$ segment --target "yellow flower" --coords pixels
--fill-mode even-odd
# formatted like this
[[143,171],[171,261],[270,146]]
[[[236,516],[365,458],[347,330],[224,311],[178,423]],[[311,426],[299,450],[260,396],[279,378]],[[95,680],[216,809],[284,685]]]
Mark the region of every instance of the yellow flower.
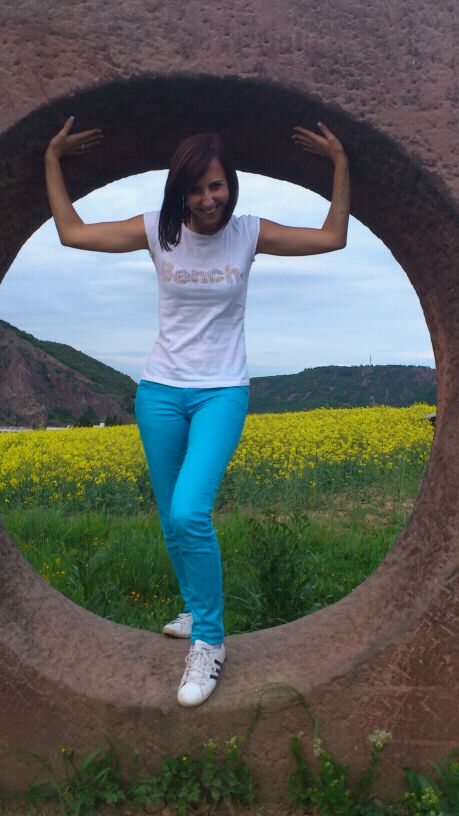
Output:
[[[324,408],[279,414],[255,414],[247,416],[240,442],[233,455],[228,470],[259,483],[271,484],[303,477],[308,473],[314,476],[308,486],[311,491],[320,489],[320,476],[330,466],[347,466],[350,472],[360,474],[373,467],[389,472],[397,467],[428,462],[434,431],[431,423],[420,419],[436,407],[423,404],[415,404],[407,408],[377,406],[369,408],[337,409]],[[149,473],[137,425],[101,428],[73,428],[56,432],[48,431],[0,434],[0,484],[4,503],[60,502],[67,500],[84,503],[90,500],[97,504],[108,492],[127,496],[137,506],[144,503],[137,486]]]

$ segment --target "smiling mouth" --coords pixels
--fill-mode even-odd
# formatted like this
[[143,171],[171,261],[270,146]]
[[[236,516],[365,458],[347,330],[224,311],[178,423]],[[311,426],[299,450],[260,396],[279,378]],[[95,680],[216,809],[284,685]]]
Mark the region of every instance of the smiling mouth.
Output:
[[202,211],[204,214],[211,215],[218,209],[218,206],[216,206],[210,210],[205,210],[203,209]]

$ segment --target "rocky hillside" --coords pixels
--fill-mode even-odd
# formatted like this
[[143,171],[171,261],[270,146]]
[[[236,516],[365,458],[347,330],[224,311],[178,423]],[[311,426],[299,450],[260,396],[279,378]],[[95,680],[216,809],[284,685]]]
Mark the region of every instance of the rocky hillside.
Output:
[[108,415],[117,417],[120,422],[127,423],[134,422],[134,402],[136,383],[129,377],[66,345],[39,340],[4,321],[0,321],[0,425],[41,427],[49,425],[65,425],[72,424],[91,407],[94,412],[94,421],[104,421]]

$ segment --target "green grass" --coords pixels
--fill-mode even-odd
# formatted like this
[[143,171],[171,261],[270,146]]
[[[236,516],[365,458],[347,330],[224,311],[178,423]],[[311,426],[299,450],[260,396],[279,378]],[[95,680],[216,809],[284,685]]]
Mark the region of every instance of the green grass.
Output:
[[[349,593],[376,570],[405,526],[419,485],[412,481],[402,493],[397,483],[393,495],[379,486],[353,487],[308,498],[307,507],[271,501],[270,506],[221,504],[213,517],[222,555],[225,602],[225,634],[230,635],[265,628],[294,620],[335,602]],[[4,522],[19,549],[39,574],[76,603],[105,618],[134,627],[160,632],[164,623],[182,611],[183,605],[155,510],[129,515],[102,510],[76,511],[61,503],[52,507],[17,507],[3,512]]]

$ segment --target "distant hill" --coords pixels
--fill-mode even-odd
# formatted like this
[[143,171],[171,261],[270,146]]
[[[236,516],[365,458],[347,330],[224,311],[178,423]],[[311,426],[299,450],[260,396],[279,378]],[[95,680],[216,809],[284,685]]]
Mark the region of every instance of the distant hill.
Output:
[[361,365],[348,367],[342,366],[327,366],[307,369],[295,374],[251,378],[249,411],[255,413],[302,411],[321,407],[346,408],[386,405],[397,407],[405,407],[417,402],[436,404],[436,370],[426,366],[384,365],[373,366]]
[[105,420],[107,416],[116,416],[119,422],[125,423],[134,422],[134,401],[137,384],[131,378],[67,345],[38,339],[0,319],[0,424],[37,427],[72,424],[83,414],[92,408],[95,423]]
[[[126,375],[65,344],[40,340],[0,319],[0,425],[42,427],[48,425],[64,426],[75,422],[82,414],[92,409],[95,424],[108,416],[116,416],[119,423],[133,423],[136,382]],[[424,366],[389,365],[385,366],[329,366],[307,369],[295,374],[251,378],[249,413],[275,413],[309,410],[320,407],[347,408],[377,405],[407,406],[417,402],[436,404],[436,375],[434,369]]]

